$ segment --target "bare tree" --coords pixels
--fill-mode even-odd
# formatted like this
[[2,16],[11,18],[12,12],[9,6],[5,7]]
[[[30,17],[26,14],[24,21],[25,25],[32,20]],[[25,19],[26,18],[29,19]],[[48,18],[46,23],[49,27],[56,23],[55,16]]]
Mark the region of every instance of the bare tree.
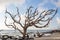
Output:
[[[17,8],[17,14],[16,15],[13,15],[11,13],[7,11],[7,8],[5,13],[9,14],[12,19],[14,21],[12,24],[8,24],[6,22],[7,21],[7,16],[5,16],[6,19],[5,19],[5,24],[6,26],[12,26],[15,29],[17,29],[23,35],[23,38],[25,38],[25,35],[27,34],[26,32],[27,32],[27,29],[28,27],[32,27],[33,26],[37,28],[44,28],[44,27],[47,27],[48,24],[50,23],[51,20],[52,20],[52,18],[56,15],[57,12],[57,9],[44,10],[42,13],[38,12],[38,9],[37,8],[35,10],[32,9],[34,7],[31,6],[27,9],[26,13],[25,13],[26,15],[24,17],[25,17],[24,23],[23,24],[21,23],[21,19],[22,18],[21,15],[19,14],[19,9],[16,7]],[[22,27],[23,28],[23,31],[21,31],[21,29],[18,28],[15,23],[16,23],[20,25],[20,27]],[[15,17],[18,16],[19,20],[16,20]],[[13,24],[13,25],[12,25]]]

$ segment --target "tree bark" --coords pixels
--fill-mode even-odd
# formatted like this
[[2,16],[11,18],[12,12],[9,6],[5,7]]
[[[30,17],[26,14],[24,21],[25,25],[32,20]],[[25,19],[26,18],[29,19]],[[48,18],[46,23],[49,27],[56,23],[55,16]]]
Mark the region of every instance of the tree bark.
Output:
[[26,35],[25,37],[27,29],[24,29],[23,38],[25,40],[25,39]]

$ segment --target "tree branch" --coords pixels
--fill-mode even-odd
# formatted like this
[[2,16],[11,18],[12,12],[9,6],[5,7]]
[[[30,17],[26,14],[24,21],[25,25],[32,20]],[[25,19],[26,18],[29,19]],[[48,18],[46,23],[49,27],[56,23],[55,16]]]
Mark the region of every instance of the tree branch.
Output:
[[14,22],[13,21],[14,29],[15,27],[17,31],[18,30],[20,33],[24,34],[23,33],[18,27],[16,28],[16,26]]
[[35,24],[33,25],[37,28],[43,28],[47,26],[49,24],[50,20],[47,22],[48,23],[42,26],[40,26],[40,27]]
[[[8,13],[14,22],[15,22],[21,25],[22,29],[23,27],[23,26],[20,22],[21,19],[18,20],[20,21],[16,21],[12,14],[6,10],[7,11],[4,13]],[[19,13],[18,14],[19,16]],[[15,17],[16,17],[16,16],[15,15]],[[20,19],[20,16],[19,17]]]
[[[5,22],[4,23],[5,23],[5,25],[8,27],[10,26],[16,30],[18,30],[19,32],[23,34],[23,32],[20,29],[16,28],[16,26],[13,21],[13,25],[12,24],[8,24],[6,23],[7,20],[6,20],[8,18],[5,16]],[[14,26],[13,25],[14,25]]]
[[[48,10],[44,16],[41,16],[42,14],[40,14],[40,17],[38,18],[35,21],[33,21],[30,23],[31,24],[31,26],[34,25],[35,27],[37,27],[37,28],[43,28],[43,27],[46,27],[56,14],[57,12],[57,9],[55,10],[52,9],[52,10]],[[45,22],[48,21],[47,24],[44,25],[44,26],[41,26],[40,27],[35,24],[39,24],[40,21]],[[54,12],[54,15],[52,15],[52,17],[48,18],[49,19],[43,20],[43,18],[45,18],[45,16],[53,14],[52,12]],[[41,12],[44,13],[45,11]],[[50,14],[50,13],[52,13]],[[49,13],[48,12],[49,12]],[[47,14],[48,13],[48,14]]]

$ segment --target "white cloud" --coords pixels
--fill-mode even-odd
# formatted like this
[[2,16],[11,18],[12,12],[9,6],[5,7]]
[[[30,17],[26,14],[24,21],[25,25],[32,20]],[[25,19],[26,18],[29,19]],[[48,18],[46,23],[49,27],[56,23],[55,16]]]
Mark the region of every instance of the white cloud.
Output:
[[43,7],[38,7],[38,11],[41,12],[45,10]]
[[60,7],[60,0],[43,0],[43,2],[38,5],[42,6],[49,2],[54,3],[52,4],[56,5],[56,7]]
[[[38,12],[40,12],[40,13],[44,11],[44,10],[47,11],[49,9],[42,7],[49,1],[45,0],[41,3],[39,4],[38,5]],[[45,14],[44,12],[43,15]]]
[[48,1],[49,0],[43,0],[43,2],[38,5],[41,6],[45,5]]
[[60,0],[54,1],[56,0],[51,0],[52,3],[56,5],[56,7],[60,7]]
[[0,3],[4,3],[2,4],[7,3],[17,3],[22,4],[26,1],[24,0],[0,0]]
[[50,2],[55,5],[57,6],[55,7],[60,7],[60,0],[43,0],[43,2],[38,5],[42,6],[46,4],[46,3]]
[[[47,11],[48,9],[47,8],[39,7],[38,8],[38,12],[40,12],[40,13],[44,11],[44,10]],[[44,12],[44,14],[45,14],[45,13]]]
[[58,24],[60,24],[60,18],[58,16],[57,19],[56,19]]
[[[5,17],[3,16],[4,14],[3,10],[4,12],[7,6],[8,5],[10,4],[19,5],[17,4],[22,5],[25,3],[25,0],[0,0],[0,14],[1,12],[0,17],[0,29],[9,29],[11,28],[7,28],[4,23],[5,19],[4,21]],[[11,20],[10,19],[10,21],[11,21]]]
[[4,11],[7,5],[12,4],[16,4],[14,5],[18,4],[23,5],[21,4],[25,3],[25,0],[0,0],[0,12]]

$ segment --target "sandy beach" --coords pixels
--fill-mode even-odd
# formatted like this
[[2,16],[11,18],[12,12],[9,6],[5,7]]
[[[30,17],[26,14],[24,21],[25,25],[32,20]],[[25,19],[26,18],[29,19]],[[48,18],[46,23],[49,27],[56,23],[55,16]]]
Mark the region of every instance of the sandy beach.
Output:
[[36,38],[35,36],[34,40],[60,40],[60,32],[55,32],[57,33],[54,33],[49,36],[38,37]]
[[34,40],[60,40],[60,37],[42,37],[40,38],[34,38]]

